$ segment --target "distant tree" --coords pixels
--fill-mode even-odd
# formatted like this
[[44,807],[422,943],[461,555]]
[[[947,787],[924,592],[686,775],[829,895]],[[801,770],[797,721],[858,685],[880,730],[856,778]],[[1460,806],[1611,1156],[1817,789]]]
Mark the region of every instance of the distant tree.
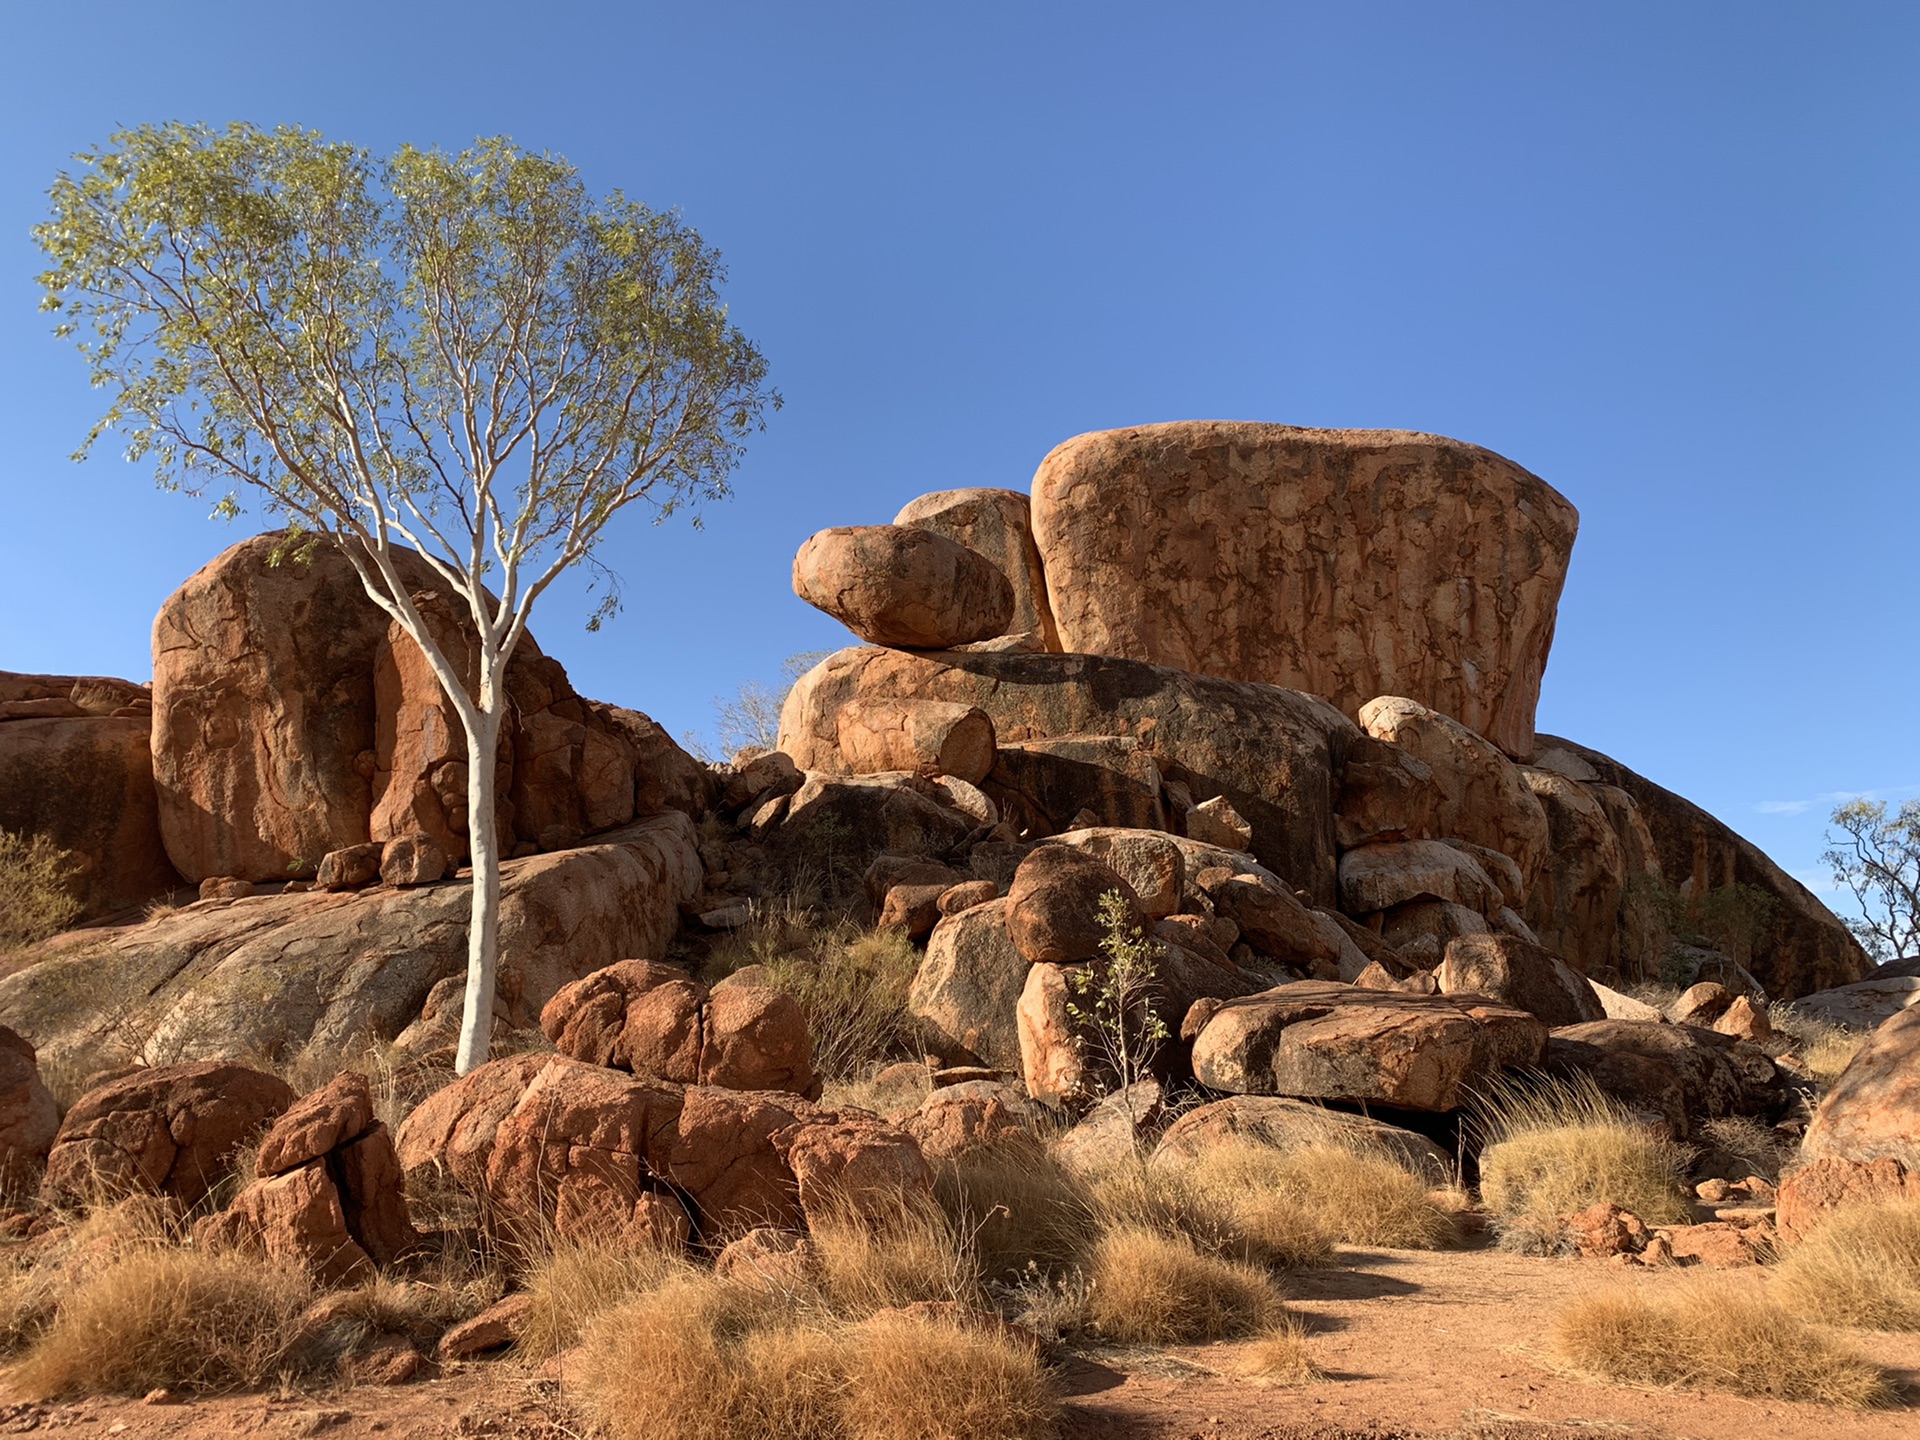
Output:
[[[50,219],[33,232],[53,263],[40,280],[60,335],[75,339],[111,402],[79,453],[111,429],[127,435],[129,460],[151,460],[163,487],[200,495],[209,484],[225,492],[214,513],[232,516],[245,489],[291,528],[275,561],[333,544],[355,566],[369,596],[418,643],[466,732],[473,888],[468,977],[457,1067],[463,1074],[488,1056],[501,879],[492,764],[506,706],[504,675],[538,597],[568,568],[595,560],[608,521],[636,501],[660,521],[689,501],[720,498],[746,438],[777,404],[760,351],[728,321],[720,256],[675,214],[652,211],[616,192],[596,201],[567,162],[487,138],[458,154],[404,147],[385,158],[299,130],[170,124],[120,132],[53,183]],[[401,545],[418,550],[467,608],[478,642],[472,690],[425,625],[395,559]],[[609,584],[589,629],[618,607]]]
[[1823,856],[1837,880],[1852,892],[1862,913],[1847,923],[1869,954],[1879,961],[1920,955],[1920,799],[1906,801],[1890,816],[1886,802],[1856,799],[1837,807],[1830,818],[1840,833],[1827,832],[1829,848]]
[[745,681],[733,697],[718,697],[713,701],[716,716],[715,737],[723,759],[746,749],[769,750],[776,748],[782,709],[797,680],[832,652],[805,652],[788,657],[782,664],[782,684],[776,689],[755,680]]

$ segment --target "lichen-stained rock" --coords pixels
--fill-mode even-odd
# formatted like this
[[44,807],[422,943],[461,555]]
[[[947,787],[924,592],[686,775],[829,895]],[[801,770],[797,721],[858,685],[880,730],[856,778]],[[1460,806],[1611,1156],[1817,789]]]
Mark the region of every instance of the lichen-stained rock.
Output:
[[741,1090],[785,1091],[817,1099],[822,1085],[812,1066],[812,1044],[805,1014],[791,994],[768,985],[733,983],[710,992],[703,1014],[699,1083]]
[[1094,827],[1062,833],[1049,842],[1082,850],[1106,864],[1131,887],[1146,918],[1157,919],[1171,915],[1180,909],[1184,878],[1182,852],[1174,837],[1150,830],[1120,827]]
[[1017,950],[1030,962],[1062,964],[1091,960],[1099,955],[1107,934],[1100,915],[1102,898],[1110,893],[1120,897],[1124,925],[1130,930],[1139,929],[1144,919],[1137,894],[1129,883],[1096,856],[1071,845],[1040,845],[1016,869],[1008,895],[1007,929]]
[[1223,794],[1254,829],[1253,851],[1260,861],[1326,905],[1334,896],[1333,812],[1338,769],[1358,727],[1325,702],[1299,692],[1197,675],[1125,660],[1090,655],[946,652],[934,656],[856,647],[831,656],[797,682],[783,710],[780,747],[805,769],[846,773],[835,734],[838,711],[855,698],[932,698],[979,706],[992,718],[1000,743],[1094,735],[1133,737],[1150,754],[1164,780],[1180,782],[1196,800]]
[[1325,1143],[1365,1153],[1385,1153],[1438,1188],[1451,1182],[1455,1171],[1449,1156],[1426,1136],[1376,1120],[1288,1097],[1257,1095],[1234,1095],[1182,1112],[1162,1134],[1153,1152],[1158,1163],[1193,1159],[1220,1145],[1240,1143],[1288,1151]]
[[366,1075],[353,1071],[342,1071],[320,1089],[300,1098],[279,1116],[260,1143],[255,1173],[272,1177],[319,1158],[363,1135],[375,1123],[371,1085]]
[[1803,1139],[1801,1155],[1808,1160],[1830,1159],[1859,1164],[1889,1157],[1920,1171],[1920,1008],[1907,1009],[1882,1024],[1854,1057],[1820,1103]]
[[551,1052],[527,1052],[484,1063],[425,1098],[403,1121],[395,1138],[397,1157],[406,1172],[437,1167],[469,1194],[482,1194],[499,1123],[516,1108],[532,1081],[550,1065],[564,1062],[567,1058]]
[[1853,1031],[1872,1031],[1893,1017],[1920,1003],[1920,977],[1908,975],[1875,976],[1860,982],[1804,996],[1794,1002],[1795,1012],[1823,1022]]
[[52,1145],[40,1196],[49,1204],[87,1203],[102,1192],[144,1191],[169,1197],[190,1208],[232,1172],[235,1153],[267,1123],[285,1111],[295,1098],[287,1085],[274,1076],[233,1064],[205,1062],[139,1070],[85,1094],[68,1112]]
[[[155,622],[152,751],[162,837],[174,866],[190,881],[223,875],[258,881],[280,880],[328,852],[369,840],[374,719],[374,655],[387,633],[389,617],[374,605],[345,555],[323,542],[307,561],[269,562],[285,535],[275,532],[242,541],[208,563],[164,603]],[[445,586],[421,558],[407,551],[394,559],[412,589],[440,592]]]
[[1162,798],[1162,777],[1151,751],[1134,738],[1095,735],[1011,742],[1000,747],[984,786],[1010,822],[1027,838],[1038,838],[1089,824],[1112,827],[1167,829],[1167,814]]
[[1004,898],[990,900],[943,919],[934,929],[908,995],[908,1009],[926,1029],[926,1044],[951,1063],[971,1061],[1010,1070],[1019,1067],[1020,1051],[1016,1011],[1030,965],[1007,932],[1007,912],[1011,902]]
[[1614,827],[1601,803],[1581,784],[1553,772],[1528,767],[1523,773],[1549,820],[1550,846],[1530,886],[1523,912],[1527,923],[1544,945],[1581,972],[1618,971],[1621,942],[1620,930],[1627,879],[1624,856]]
[[840,752],[854,773],[905,771],[930,775],[948,775],[978,785],[994,767],[996,739],[991,719],[977,707],[941,701],[878,699],[853,701],[838,714],[837,733]]
[[768,843],[780,852],[819,865],[863,873],[877,853],[941,858],[950,852],[978,828],[981,821],[957,807],[938,782],[906,771],[866,775],[808,774],[769,835]]
[[1600,999],[1586,979],[1544,948],[1507,935],[1474,935],[1450,940],[1436,976],[1441,993],[1452,995],[1479,994],[1529,1012],[1550,1028],[1606,1019]]
[[1558,737],[1541,736],[1541,749],[1562,751],[1589,766],[1601,781],[1631,796],[1653,839],[1665,884],[1699,895],[1736,883],[1760,889],[1775,901],[1750,957],[1740,956],[1773,997],[1786,999],[1863,980],[1873,967],[1858,942],[1831,911],[1755,846],[1696,805],[1642,777],[1602,753]]
[[0,1025],[0,1204],[17,1195],[28,1193],[39,1183],[45,1160],[60,1125],[60,1109],[39,1074],[34,1047],[14,1031]]
[[1700,1121],[1734,1115],[1776,1118],[1787,1101],[1783,1078],[1770,1059],[1754,1045],[1693,1026],[1606,1019],[1553,1029],[1545,1061],[1550,1072],[1565,1079],[1583,1075],[1625,1106],[1645,1116],[1664,1120],[1677,1138],[1687,1139]]
[[100,918],[140,904],[180,884],[162,842],[150,744],[151,715],[94,716],[73,704],[79,715],[62,718],[16,718],[0,723],[0,829],[24,836],[42,835],[72,856],[69,888],[82,906],[81,919]]
[[852,526],[821,530],[801,546],[793,565],[793,588],[797,596],[836,618],[862,639],[877,645],[938,649],[1005,634],[1014,614],[1014,591],[1006,576],[987,558],[934,530],[904,526]]
[[1370,843],[1435,838],[1435,822],[1442,797],[1431,767],[1410,749],[1363,733],[1350,744],[1341,772],[1335,820],[1337,843],[1344,850]]
[[908,503],[895,518],[894,524],[931,530],[944,535],[989,560],[1010,581],[1014,602],[1006,633],[1030,633],[1037,636],[1041,650],[1056,651],[1061,649],[1047,597],[1045,576],[1032,533],[1029,496],[1005,489],[968,488],[930,493]]
[[855,1111],[806,1118],[773,1136],[773,1144],[795,1176],[800,1206],[810,1226],[850,1213],[879,1222],[896,1219],[915,1204],[926,1204],[932,1197],[932,1172],[912,1134],[871,1115]]
[[1033,525],[1063,650],[1118,655],[1203,673],[1283,685],[1325,696],[1348,713],[1378,694],[1407,695],[1459,720],[1516,756],[1532,753],[1534,712],[1578,520],[1575,509],[1545,482],[1489,451],[1438,436],[1392,431],[1325,430],[1237,422],[1182,422],[1087,434],[1067,441],[1044,458],[1032,485]]
[[1425,1111],[1451,1111],[1504,1068],[1537,1065],[1546,1046],[1546,1027],[1525,1011],[1475,999],[1364,990],[1339,983],[1304,981],[1219,1005],[1203,1023],[1193,1044],[1193,1072],[1201,1084],[1222,1092],[1375,1103]]
[[1519,868],[1523,884],[1530,885],[1550,845],[1549,823],[1522,770],[1499,747],[1459,721],[1403,696],[1388,694],[1375,698],[1358,708],[1359,725],[1372,737],[1402,747],[1428,767],[1436,796],[1431,825],[1436,836],[1466,841],[1508,855]]
[[1355,916],[1381,912],[1412,901],[1437,900],[1461,905],[1484,916],[1496,913],[1503,903],[1498,887],[1469,853],[1439,841],[1406,841],[1369,844],[1343,853],[1339,863],[1340,899],[1343,912]]
[[[53,1060],[81,1064],[104,1047],[133,1043],[154,1061],[291,1053],[310,1043],[339,1050],[395,1037],[419,1016],[436,982],[465,972],[470,895],[463,885],[260,896],[235,904],[199,903],[139,926],[96,932],[81,945],[53,943],[24,952],[25,968],[0,980],[0,1021],[22,1032]],[[499,999],[513,1025],[531,1026],[545,1001],[564,984],[619,959],[660,957],[679,925],[678,906],[697,894],[703,876],[691,821],[670,810],[576,849],[505,862],[500,917]]]

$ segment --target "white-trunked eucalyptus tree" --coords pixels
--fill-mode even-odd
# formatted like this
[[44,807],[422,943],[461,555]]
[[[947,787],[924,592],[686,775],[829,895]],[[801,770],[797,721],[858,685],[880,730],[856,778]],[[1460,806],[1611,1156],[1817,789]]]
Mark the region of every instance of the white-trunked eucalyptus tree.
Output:
[[[613,194],[596,200],[567,163],[491,138],[457,155],[405,147],[386,159],[302,130],[162,124],[118,133],[53,183],[50,219],[34,232],[53,262],[41,281],[60,334],[75,338],[112,403],[79,452],[114,429],[129,436],[129,459],[153,461],[165,488],[225,491],[215,513],[236,514],[238,493],[251,489],[291,530],[281,554],[336,544],[358,571],[369,596],[417,642],[466,731],[472,887],[468,983],[456,1066],[462,1074],[488,1057],[495,976],[501,855],[495,815],[495,756],[507,703],[504,674],[539,596],[568,568],[593,558],[611,518],[637,501],[661,520],[689,501],[722,497],[745,440],[777,404],[760,351],[728,321],[719,255],[680,219]],[[471,685],[428,629],[395,560],[401,544],[419,551],[468,609],[474,630]],[[614,607],[610,586],[589,629]]]

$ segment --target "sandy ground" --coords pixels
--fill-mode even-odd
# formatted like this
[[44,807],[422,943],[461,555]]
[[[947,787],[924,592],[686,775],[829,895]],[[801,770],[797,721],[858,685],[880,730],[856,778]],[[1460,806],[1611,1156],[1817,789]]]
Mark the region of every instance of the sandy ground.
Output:
[[[1530,1259],[1492,1251],[1433,1253],[1350,1250],[1339,1267],[1291,1277],[1289,1294],[1313,1331],[1315,1356],[1331,1378],[1314,1386],[1286,1389],[1258,1387],[1231,1377],[1236,1347],[1223,1345],[1159,1352],[1111,1350],[1076,1355],[1063,1365],[1068,1440],[1648,1440],[1917,1440],[1920,1409],[1859,1413],[1710,1394],[1654,1392],[1593,1384],[1556,1370],[1543,1348],[1554,1309],[1584,1289],[1614,1282],[1656,1286],[1675,1283],[1673,1272],[1620,1271],[1594,1262]],[[51,1433],[147,1440],[325,1436],[330,1440],[426,1440],[477,1435],[562,1440],[577,1433],[561,1391],[495,1364],[404,1387],[276,1397],[233,1397],[162,1406],[116,1401],[54,1406],[0,1404],[0,1434]],[[1920,1405],[1920,1336],[1853,1335],[1849,1339],[1907,1386],[1910,1405]]]

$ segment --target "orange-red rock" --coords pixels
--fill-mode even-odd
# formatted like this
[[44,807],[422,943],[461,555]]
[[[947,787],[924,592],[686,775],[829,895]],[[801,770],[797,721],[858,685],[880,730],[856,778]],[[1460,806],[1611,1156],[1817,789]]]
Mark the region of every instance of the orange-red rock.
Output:
[[364,1134],[375,1122],[370,1082],[364,1074],[344,1070],[321,1088],[299,1099],[277,1118],[259,1145],[256,1172],[263,1176],[273,1176],[320,1157]]
[[0,1201],[30,1192],[39,1181],[47,1154],[61,1125],[58,1106],[40,1077],[34,1047],[14,1031],[0,1025]]
[[1046,579],[1032,534],[1029,496],[1005,489],[969,488],[930,493],[913,500],[898,513],[893,524],[931,530],[946,536],[987,559],[1009,580],[1015,602],[1005,633],[1034,635],[1041,650],[1060,650],[1047,594]]
[[1533,717],[1578,518],[1573,506],[1538,477],[1486,450],[1437,436],[1391,431],[1337,431],[1234,422],[1182,422],[1087,434],[1066,441],[1044,459],[1033,481],[1033,525],[1063,650],[1131,657],[1192,671],[1285,686],[1326,697],[1348,713],[1378,694],[1411,695],[1523,757],[1533,750]]
[[982,555],[931,529],[897,526],[853,526],[821,530],[801,546],[793,564],[793,589],[802,599],[838,619],[862,639],[880,645],[936,649],[1004,634],[1014,615],[1013,588],[1005,575]]
[[978,785],[994,767],[996,743],[992,720],[979,707],[932,700],[875,699],[854,701],[841,710],[836,723],[840,753],[853,773],[908,771],[930,775],[948,775]]

